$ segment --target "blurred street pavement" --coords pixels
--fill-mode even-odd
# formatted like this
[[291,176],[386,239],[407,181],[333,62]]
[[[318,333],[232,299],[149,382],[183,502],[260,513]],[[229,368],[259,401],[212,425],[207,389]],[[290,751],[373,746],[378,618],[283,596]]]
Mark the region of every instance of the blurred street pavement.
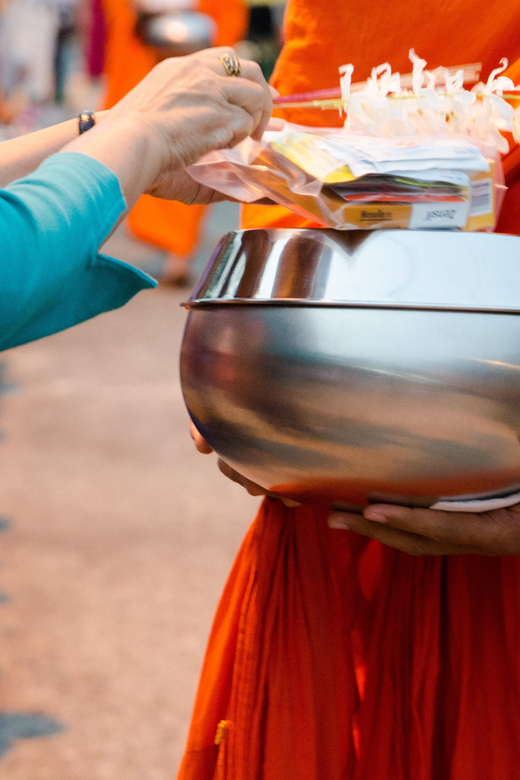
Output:
[[[259,502],[219,475],[215,457],[197,455],[191,441],[178,378],[178,354],[186,312],[178,305],[189,293],[162,289],[140,293],[128,306],[70,330],[0,356],[0,432],[0,661],[0,780],[174,780],[184,745],[204,649],[217,601],[234,557]],[[154,273],[161,269],[161,254],[129,239],[120,228],[104,250]],[[238,222],[235,206],[217,206],[196,264],[199,271],[220,235]]]

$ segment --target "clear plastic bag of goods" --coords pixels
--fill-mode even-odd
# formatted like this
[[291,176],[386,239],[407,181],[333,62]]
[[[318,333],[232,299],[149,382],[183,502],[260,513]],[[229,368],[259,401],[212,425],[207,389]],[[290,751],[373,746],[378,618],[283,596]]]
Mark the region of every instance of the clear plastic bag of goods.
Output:
[[[333,101],[346,116],[343,128],[305,127],[278,121],[277,129],[268,129],[260,142],[247,138],[234,148],[209,153],[188,169],[192,178],[244,203],[270,200],[320,224],[342,230],[390,228],[425,229],[492,230],[496,224],[505,191],[501,155],[509,150],[504,132],[520,137],[517,105],[520,101],[520,91],[509,79],[500,75],[508,64],[504,59],[485,84],[478,82],[470,92],[464,88],[464,70],[442,69],[426,71],[426,62],[410,51],[414,71],[410,75],[411,88],[402,89],[400,75],[392,72],[388,62],[375,68],[362,90],[351,89],[352,65],[341,67],[341,99]],[[314,102],[330,109],[330,100]]]
[[318,129],[286,124],[282,130],[266,132],[260,143],[248,138],[233,149],[209,153],[189,169],[190,175],[198,181],[242,202],[250,203],[267,198],[325,226],[346,230],[388,228],[432,228],[474,230],[494,228],[500,205],[503,183],[499,152],[493,146],[469,141],[463,137],[430,137],[415,141],[350,134],[335,128]]

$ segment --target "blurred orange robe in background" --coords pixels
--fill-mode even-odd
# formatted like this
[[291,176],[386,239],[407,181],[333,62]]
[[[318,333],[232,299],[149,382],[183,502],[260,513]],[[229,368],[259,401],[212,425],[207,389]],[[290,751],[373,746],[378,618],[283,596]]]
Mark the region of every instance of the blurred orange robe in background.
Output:
[[[516,780],[520,775],[520,558],[514,557],[455,556],[412,557],[355,534],[327,529],[327,510],[305,505],[289,510],[281,502],[265,499],[240,551],[227,584],[212,629],[179,780]],[[410,72],[408,49],[413,46],[430,67],[482,62],[484,80],[504,55],[512,62],[520,58],[520,3],[487,4],[473,0],[374,0],[363,7],[349,1],[289,0],[286,43],[272,80],[282,95],[338,85],[338,66],[347,62],[355,63],[354,80],[365,80],[372,67],[389,60],[394,70]],[[244,207],[244,227],[294,227],[311,224],[281,207]],[[520,233],[519,189],[513,182],[504,204],[499,228]],[[293,122],[321,125],[340,124],[337,113],[295,110],[283,114]],[[513,151],[505,163],[512,176],[520,164]],[[519,64],[510,71],[520,81]]]
[[[109,108],[119,100],[145,76],[157,62],[155,51],[142,43],[135,33],[137,14],[130,0],[103,0],[107,26],[107,44],[105,64],[105,73],[107,88],[105,107]],[[189,257],[196,245],[201,221],[206,207],[198,205],[189,206],[173,201],[166,201],[145,195],[139,199],[129,216],[129,226],[136,237],[180,257]],[[198,10],[211,16],[217,24],[218,32],[215,46],[232,46],[241,39],[247,30],[248,18],[248,9],[243,0],[198,0]]]

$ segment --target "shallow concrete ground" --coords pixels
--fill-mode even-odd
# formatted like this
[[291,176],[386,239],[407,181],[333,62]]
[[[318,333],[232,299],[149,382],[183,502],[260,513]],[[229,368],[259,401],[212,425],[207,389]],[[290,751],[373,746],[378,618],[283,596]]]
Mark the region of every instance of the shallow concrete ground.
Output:
[[[158,291],[142,293],[123,309],[53,337],[4,354],[0,379],[3,383],[0,455],[0,518],[0,591],[6,595],[0,614],[0,780],[168,780],[175,777],[187,731],[197,679],[213,612],[235,553],[258,503],[218,473],[214,457],[197,455],[189,438],[177,371],[178,354],[185,313],[178,305],[186,293]],[[160,264],[160,256],[127,240],[121,233],[111,240],[111,252],[146,267]],[[210,228],[207,246],[236,218],[236,212],[218,211]]]

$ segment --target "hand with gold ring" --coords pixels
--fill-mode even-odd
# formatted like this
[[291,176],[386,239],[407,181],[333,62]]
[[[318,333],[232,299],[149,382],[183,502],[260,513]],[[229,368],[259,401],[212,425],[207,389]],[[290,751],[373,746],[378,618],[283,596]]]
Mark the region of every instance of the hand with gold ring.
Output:
[[[208,202],[219,197],[194,182],[185,169],[208,151],[232,147],[249,135],[260,140],[271,115],[273,92],[265,80],[258,64],[247,60],[240,62],[232,50],[223,47],[201,51],[192,55],[163,60],[129,93],[110,111],[103,123],[107,128],[116,121],[120,129],[124,120],[125,136],[132,133],[138,136],[143,147],[140,186],[148,179],[145,191],[158,197],[178,199],[187,202]],[[125,191],[128,200],[134,200],[131,192]],[[93,140],[97,134],[86,134]]]
[[228,48],[203,50],[200,55],[208,58],[215,53],[220,53],[218,59],[214,61],[219,73],[223,74],[226,82],[230,97],[236,92],[242,94],[243,82],[252,82],[262,87],[264,94],[264,102],[260,117],[257,112],[254,117],[258,124],[251,135],[254,139],[259,140],[266,128],[271,116],[274,98],[278,96],[278,92],[268,84],[258,63],[248,60],[240,61],[234,51]]
[[241,73],[241,67],[240,62],[237,56],[232,52],[226,52],[220,59],[226,70],[228,76],[233,77],[239,77]]

